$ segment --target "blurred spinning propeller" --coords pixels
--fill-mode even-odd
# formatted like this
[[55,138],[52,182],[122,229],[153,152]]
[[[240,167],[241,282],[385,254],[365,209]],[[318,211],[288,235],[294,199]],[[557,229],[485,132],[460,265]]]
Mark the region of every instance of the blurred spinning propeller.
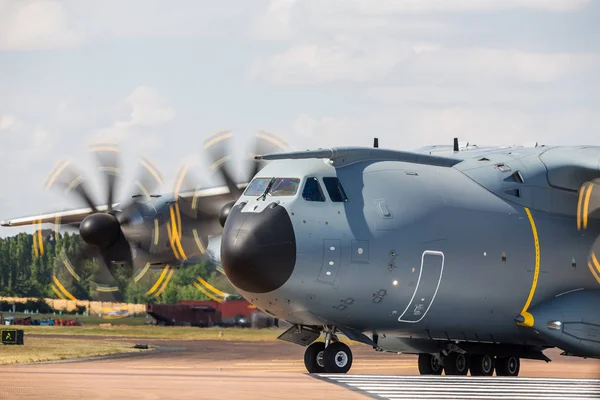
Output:
[[[91,147],[90,151],[94,156],[101,172],[106,180],[105,205],[100,207],[93,200],[82,174],[71,164],[65,161],[59,162],[51,173],[45,185],[47,189],[60,188],[66,196],[76,196],[92,212],[78,224],[69,223],[63,224],[58,216],[55,221],[55,229],[57,233],[61,226],[78,230],[84,244],[73,257],[64,257],[62,264],[75,281],[80,281],[85,260],[95,258],[97,268],[93,273],[92,281],[96,284],[97,299],[103,301],[122,301],[117,282],[114,277],[115,268],[122,268],[127,277],[134,276],[135,270],[145,267],[140,262],[134,263],[131,246],[127,238],[135,237],[139,241],[149,240],[152,235],[144,224],[132,224],[131,216],[138,211],[140,203],[150,199],[150,195],[162,182],[162,177],[152,163],[145,159],[140,160],[141,169],[135,183],[134,193],[128,202],[122,205],[115,204],[115,191],[118,184],[120,173],[118,148],[112,144],[99,144]],[[55,271],[53,279],[55,288],[67,298],[73,297],[60,282]],[[44,244],[38,233],[37,248]],[[39,248],[35,253],[42,253],[44,248]]]

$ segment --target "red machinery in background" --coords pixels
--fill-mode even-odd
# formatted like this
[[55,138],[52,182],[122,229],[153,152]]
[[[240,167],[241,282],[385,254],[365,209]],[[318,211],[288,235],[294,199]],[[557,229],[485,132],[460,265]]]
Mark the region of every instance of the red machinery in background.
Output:
[[190,326],[210,327],[213,326],[234,326],[243,327],[262,328],[278,326],[278,320],[264,313],[257,309],[245,300],[232,300],[220,302],[210,300],[202,301],[190,300],[188,301],[181,301],[176,304],[148,304],[146,310],[149,315],[153,317],[157,325]]

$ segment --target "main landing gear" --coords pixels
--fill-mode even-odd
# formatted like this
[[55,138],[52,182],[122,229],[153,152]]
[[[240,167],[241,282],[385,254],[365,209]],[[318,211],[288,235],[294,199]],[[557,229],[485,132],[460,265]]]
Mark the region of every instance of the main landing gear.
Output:
[[468,354],[452,352],[446,355],[440,354],[419,354],[418,363],[419,371],[421,375],[441,375],[443,371],[447,375],[466,375],[470,372],[471,376],[492,376],[495,370],[497,376],[518,376],[520,368],[520,359],[517,357],[497,357],[489,355]]
[[347,345],[339,341],[333,333],[329,332],[326,335],[326,342],[315,342],[308,346],[305,352],[304,359],[305,367],[309,373],[338,373],[343,374],[348,372],[351,367],[353,359],[351,350]]

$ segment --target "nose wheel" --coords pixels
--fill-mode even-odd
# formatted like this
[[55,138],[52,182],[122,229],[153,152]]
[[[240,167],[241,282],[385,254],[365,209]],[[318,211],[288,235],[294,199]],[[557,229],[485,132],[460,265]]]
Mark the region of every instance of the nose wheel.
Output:
[[305,367],[309,373],[328,373],[343,374],[348,372],[351,368],[353,359],[351,350],[346,344],[339,342],[332,342],[326,347],[324,342],[316,342],[307,347],[304,357]]

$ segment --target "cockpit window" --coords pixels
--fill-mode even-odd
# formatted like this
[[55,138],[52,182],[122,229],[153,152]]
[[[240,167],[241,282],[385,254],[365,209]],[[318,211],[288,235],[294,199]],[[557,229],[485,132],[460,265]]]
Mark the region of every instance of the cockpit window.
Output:
[[324,177],[323,180],[329,196],[333,202],[344,202],[349,201],[342,186],[341,183],[337,177]]
[[317,178],[313,177],[308,177],[305,184],[302,195],[305,200],[309,201],[324,202],[325,198],[324,196]]
[[300,179],[296,178],[275,178],[269,190],[268,194],[272,196],[292,196],[296,194],[299,185]]
[[272,178],[256,178],[249,184],[244,193],[244,195],[249,196],[258,196],[262,195],[265,191],[268,185]]

